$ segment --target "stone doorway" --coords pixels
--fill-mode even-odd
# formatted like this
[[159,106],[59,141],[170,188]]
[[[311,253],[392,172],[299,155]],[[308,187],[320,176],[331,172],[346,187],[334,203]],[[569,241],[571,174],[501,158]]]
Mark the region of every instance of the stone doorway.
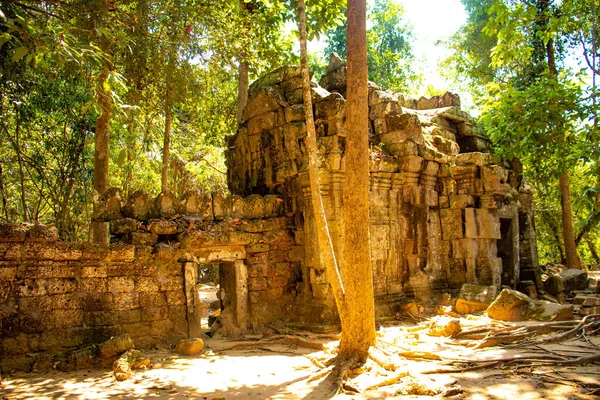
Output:
[[516,289],[519,279],[518,256],[518,229],[515,225],[515,218],[500,218],[500,227],[501,239],[497,241],[497,255],[502,261],[501,285],[510,287]]
[[247,269],[243,260],[237,260],[233,262],[222,262],[218,264],[218,290],[215,294],[218,301],[218,306],[220,310],[220,314],[212,324],[210,329],[211,335],[218,333],[224,336],[239,336],[246,332],[249,323]]

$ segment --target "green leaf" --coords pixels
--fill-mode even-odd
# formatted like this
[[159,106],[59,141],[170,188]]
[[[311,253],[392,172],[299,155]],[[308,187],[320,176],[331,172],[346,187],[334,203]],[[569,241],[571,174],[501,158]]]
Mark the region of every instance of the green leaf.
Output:
[[118,166],[122,166],[126,159],[127,153],[125,149],[122,149],[119,153],[117,158],[116,163]]
[[26,47],[19,47],[15,49],[12,58],[12,60],[16,62],[17,61],[24,57],[28,52],[30,50]]

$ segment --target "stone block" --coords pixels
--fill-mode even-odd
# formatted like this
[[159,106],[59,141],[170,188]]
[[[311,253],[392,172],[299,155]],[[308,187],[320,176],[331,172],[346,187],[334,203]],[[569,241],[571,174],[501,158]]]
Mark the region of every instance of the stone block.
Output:
[[[23,246],[22,244],[17,242],[3,243],[0,238],[0,260],[7,261],[17,261],[21,259],[21,253]],[[0,223],[0,228],[2,225]]]
[[132,293],[113,293],[112,302],[108,304],[108,309],[115,310],[126,310],[135,309],[140,307],[140,297],[143,293],[138,294],[134,292]]
[[7,242],[11,243],[20,242],[24,242],[28,226],[27,224],[6,224],[2,223],[4,224],[0,224],[0,242]]
[[198,338],[193,339],[189,339],[181,340],[176,346],[174,351],[180,355],[189,356],[193,356],[198,354],[202,352],[204,347],[204,343],[202,339]]
[[157,235],[174,235],[178,233],[178,226],[176,222],[172,220],[153,220],[149,223],[148,230]]
[[486,310],[488,307],[494,300],[497,294],[497,288],[494,286],[483,286],[471,284],[462,285],[460,293],[454,307],[455,311],[460,314],[469,314]]
[[463,226],[462,211],[459,209],[441,209],[440,213],[442,229],[442,236],[443,240],[459,239],[463,237]]
[[46,286],[49,294],[61,294],[74,292],[77,290],[77,286],[76,279],[74,278],[58,279],[60,278],[51,278],[46,281]]
[[102,266],[85,266],[81,267],[81,277],[84,278],[104,278],[108,276],[108,267],[104,265],[100,265]]
[[135,282],[135,290],[138,292],[158,292],[159,288],[158,284],[157,279],[161,279],[160,278],[149,276],[138,276],[134,278]]
[[133,245],[149,246],[153,246],[157,243],[158,239],[158,235],[151,232],[131,232],[127,237],[127,241]]
[[108,277],[121,277],[123,276],[128,277],[132,277],[138,274],[140,267],[140,265],[136,263],[132,263],[128,262],[124,263],[118,262],[120,263],[112,263],[107,267],[107,271]]
[[129,196],[123,207],[122,211],[124,216],[140,221],[144,221],[148,219],[150,215],[150,210],[152,206],[152,201],[147,194],[140,190],[138,190]]
[[42,296],[48,293],[46,286],[46,279],[25,279],[16,282],[16,287],[18,295],[22,297],[35,296]]
[[83,311],[80,309],[72,309],[70,310],[56,310],[52,311],[52,316],[55,323],[55,328],[70,328],[83,325]]
[[547,293],[553,296],[557,295],[559,293],[564,292],[565,286],[562,279],[557,275],[550,275],[544,282],[544,288]]
[[257,291],[266,290],[267,288],[267,280],[265,277],[259,276],[261,277],[252,277],[248,279],[248,290],[251,291]]
[[135,287],[135,282],[134,277],[128,276],[123,276],[119,277],[112,277],[107,279],[108,285],[108,292],[118,293],[127,292],[132,292]]
[[527,320],[531,312],[535,307],[534,302],[526,295],[515,290],[508,289],[504,289],[492,304],[487,308],[487,313],[490,318],[506,321],[520,321]]
[[484,166],[488,165],[492,163],[492,154],[488,153],[476,152],[472,152],[468,153],[462,153],[457,155],[455,161],[457,165],[467,165],[472,164],[480,166]]
[[[144,307],[158,307],[167,305],[167,293],[169,296],[173,296],[171,290],[166,292],[143,292],[139,293],[139,306]],[[181,291],[182,295],[183,293],[182,289]]]
[[127,234],[133,232],[137,231],[139,225],[138,221],[131,218],[122,218],[122,219],[111,221],[109,225],[110,227],[110,231],[111,235],[116,235],[118,236]]
[[182,277],[178,276],[172,276],[168,277],[161,277],[158,279],[159,283],[159,287],[161,291],[168,291],[181,290],[183,287],[183,281]]
[[15,266],[8,266],[5,264],[0,264],[0,280],[5,280],[12,281],[16,279],[17,277],[17,267]]
[[166,303],[171,306],[180,305],[181,305],[185,304],[186,300],[185,295],[183,291],[183,289],[179,290],[169,291],[164,292],[164,293],[166,297]]
[[553,321],[565,321],[573,319],[573,312],[574,308],[573,305],[567,305],[559,304],[543,300],[537,300],[531,314],[530,319],[546,322]]
[[266,86],[258,88],[249,98],[247,105],[244,110],[243,117],[245,121],[249,121],[253,117],[275,110],[279,110],[280,106],[279,103],[286,101],[281,90],[275,86]]
[[586,290],[589,286],[589,281],[587,273],[585,270],[573,269],[567,269],[560,272],[560,277],[562,280],[566,291],[581,290]]
[[168,319],[168,315],[169,307],[146,307],[141,309],[140,314],[140,322],[153,321],[164,320]]

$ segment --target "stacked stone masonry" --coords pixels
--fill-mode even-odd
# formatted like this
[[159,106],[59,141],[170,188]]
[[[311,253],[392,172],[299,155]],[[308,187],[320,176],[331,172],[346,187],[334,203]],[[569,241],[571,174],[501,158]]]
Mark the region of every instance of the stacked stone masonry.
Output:
[[42,225],[0,224],[0,367],[4,372],[37,368],[60,353],[68,354],[83,346],[99,343],[115,335],[129,333],[137,347],[171,343],[181,338],[198,337],[200,332],[201,305],[196,287],[199,269],[205,264],[216,263],[220,264],[223,307],[221,318],[222,334],[235,336],[285,316],[291,309],[299,265],[290,261],[289,255],[293,242],[287,228],[289,221],[283,213],[282,201],[278,196],[220,197],[189,195],[177,200],[167,193],[152,199],[139,191],[124,200],[119,190],[110,188],[98,203],[96,219],[110,222],[111,246],[105,247],[58,242],[55,229]]
[[[411,99],[383,90],[370,82],[369,93],[371,200],[370,213],[374,288],[379,314],[393,312],[399,300],[408,296],[426,299],[443,291],[456,291],[465,283],[517,287],[521,269],[537,267],[531,191],[522,181],[520,163],[516,160],[507,161],[491,153],[491,143],[469,115],[461,110],[459,97],[451,93],[429,98]],[[294,235],[298,249],[295,254],[302,266],[302,280],[299,294],[298,309],[300,315],[310,314],[314,320],[335,319],[335,305],[318,253],[315,227],[309,200],[311,195],[307,174],[307,159],[304,141],[306,134],[299,67],[282,67],[253,83],[241,128],[230,140],[227,154],[229,186],[232,192],[240,195],[276,193],[283,197],[287,210],[295,215]],[[334,247],[343,261],[343,199],[345,164],[345,63],[333,57],[320,85],[313,82],[311,90],[318,140],[320,185]]]

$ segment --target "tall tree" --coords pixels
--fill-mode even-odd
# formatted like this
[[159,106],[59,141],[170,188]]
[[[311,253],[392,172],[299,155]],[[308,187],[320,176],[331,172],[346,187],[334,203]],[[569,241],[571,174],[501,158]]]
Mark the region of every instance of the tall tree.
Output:
[[[97,78],[96,97],[101,113],[96,121],[95,136],[94,165],[94,180],[93,184],[95,195],[102,195],[109,187],[108,173],[109,163],[109,142],[110,122],[112,110],[112,94],[110,89],[109,76],[112,69],[112,61],[109,56],[111,52],[111,44],[112,38],[108,36],[106,26],[108,19],[108,14],[114,7],[114,0],[101,0],[96,5],[96,9],[92,9],[93,35],[100,50],[106,55],[101,62],[100,72]],[[108,223],[96,221],[92,222],[93,244],[108,245]]]
[[366,13],[366,0],[348,0],[347,17],[347,79],[345,176],[344,205],[344,284],[346,291],[346,318],[342,325],[342,335],[340,345],[340,354],[347,358],[354,357],[363,362],[367,359],[369,347],[375,344],[375,332],[374,301],[369,231],[369,193],[370,187],[368,129],[368,77],[367,54]]
[[[390,0],[375,0],[368,8],[368,20],[371,26],[367,31],[368,42],[367,47],[369,74],[369,79],[386,89],[407,92],[414,88],[419,81],[419,77],[412,67],[414,59],[412,52],[412,27],[403,19],[404,9],[402,5]],[[334,28],[330,29],[327,35],[327,46],[325,50],[326,57],[334,51],[345,58],[349,52],[346,41],[347,25],[346,18],[342,23]]]
[[374,304],[369,239],[369,219],[368,122],[365,118],[368,114],[366,35],[366,5],[364,0],[352,1],[348,2],[349,28],[348,44],[354,49],[349,53],[348,70],[348,86],[349,94],[346,125],[349,129],[346,153],[346,187],[353,190],[344,190],[344,248],[353,250],[344,252],[344,271],[342,277],[332,243],[322,199],[318,174],[318,155],[309,77],[306,37],[306,11],[304,0],[299,0],[298,7],[303,93],[307,134],[306,140],[312,212],[316,227],[320,254],[333,292],[341,322],[342,336],[339,353],[340,360],[363,362],[367,360],[369,347],[375,342]]

